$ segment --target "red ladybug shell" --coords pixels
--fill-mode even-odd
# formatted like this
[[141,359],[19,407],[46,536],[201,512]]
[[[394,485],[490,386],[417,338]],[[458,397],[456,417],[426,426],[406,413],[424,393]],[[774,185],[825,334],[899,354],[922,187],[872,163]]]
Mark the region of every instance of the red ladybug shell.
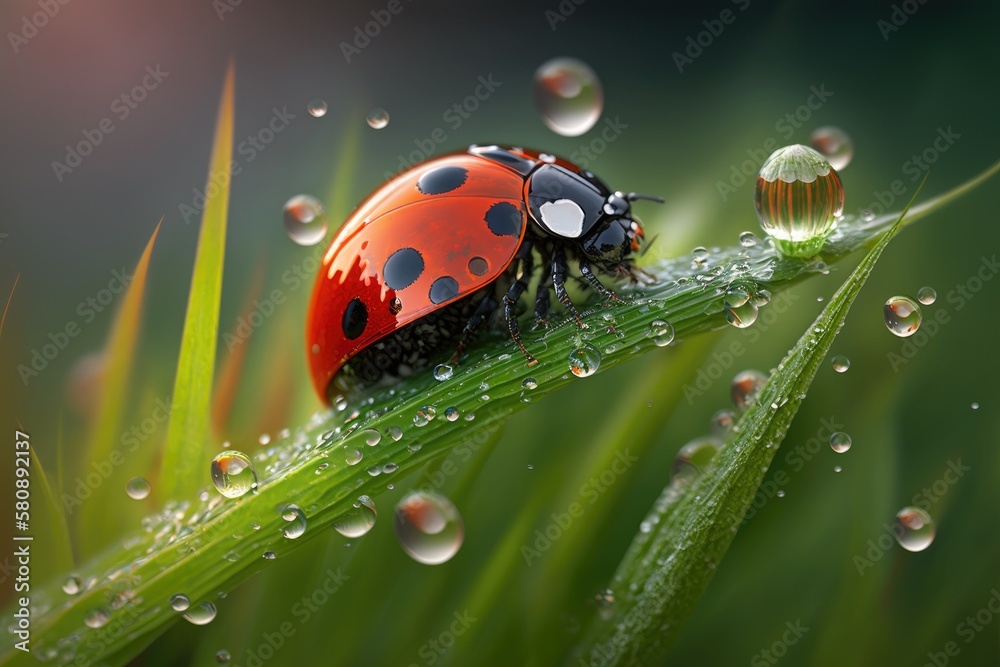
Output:
[[508,268],[523,240],[529,219],[525,205],[525,181],[540,158],[578,172],[576,165],[521,149],[472,148],[467,152],[446,155],[423,162],[391,180],[368,197],[339,230],[323,258],[310,303],[307,325],[307,353],[314,386],[324,401],[330,380],[353,355],[394,331],[491,283]]

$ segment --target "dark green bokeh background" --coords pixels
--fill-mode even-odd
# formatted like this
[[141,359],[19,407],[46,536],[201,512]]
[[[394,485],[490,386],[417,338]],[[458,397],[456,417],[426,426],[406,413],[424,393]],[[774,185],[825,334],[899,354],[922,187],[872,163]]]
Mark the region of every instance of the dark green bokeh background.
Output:
[[[281,275],[312,252],[290,244],[279,222],[282,203],[301,191],[322,197],[340,218],[437,127],[448,135],[436,153],[490,141],[521,144],[569,156],[599,136],[600,127],[577,139],[551,134],[533,112],[529,86],[536,66],[553,56],[576,56],[593,66],[604,84],[606,117],[628,127],[588,166],[615,188],[661,194],[667,205],[639,207],[661,257],[685,253],[696,245],[733,245],[742,229],[757,229],[750,180],[724,199],[716,184],[768,141],[805,143],[812,128],[829,124],[843,127],[855,141],[855,159],[842,174],[851,213],[870,205],[899,178],[907,189],[889,208],[900,209],[916,187],[906,163],[932,145],[942,127],[961,136],[936,159],[923,199],[979,173],[999,156],[996,29],[1000,7],[988,2],[902,2],[916,12],[885,40],[877,22],[891,19],[892,3],[772,2],[635,5],[587,0],[552,29],[545,11],[559,11],[559,3],[411,3],[348,65],[339,46],[384,3],[244,2],[219,19],[211,2],[104,1],[68,4],[16,54],[9,48],[0,58],[5,173],[0,200],[0,279],[4,291],[22,274],[0,348],[5,424],[27,424],[45,461],[53,461],[56,417],[63,413],[71,435],[83,422],[65,410],[65,378],[77,358],[100,347],[112,318],[105,311],[27,388],[15,369],[76,314],[76,305],[105,286],[113,269],[134,264],[160,215],[164,220],[150,275],[139,378],[150,396],[170,394],[197,228],[178,211],[203,186],[220,84],[229,54],[236,60],[236,144],[265,125],[277,107],[297,116],[233,181],[221,329],[231,332],[256,267],[263,267],[265,290],[285,289],[292,302],[254,334],[236,417],[250,423],[269,386],[268,360],[286,357],[296,380],[288,425],[300,423],[319,406],[304,378],[300,323],[309,286],[291,291]],[[745,664],[798,620],[810,629],[782,660],[788,664],[921,664],[951,640],[962,650],[949,664],[980,665],[1000,662],[1000,617],[966,643],[955,626],[984,607],[1000,582],[997,506],[998,281],[988,281],[961,309],[951,290],[971,279],[998,249],[995,181],[906,232],[891,245],[855,306],[835,349],[853,361],[848,374],[821,373],[773,465],[791,480],[741,531],[670,660],[671,665]],[[583,443],[622,415],[605,407],[657,365],[643,359],[573,385],[512,417],[465,508],[467,543],[453,563],[431,570],[408,561],[393,545],[387,511],[407,483],[377,500],[384,518],[344,570],[373,592],[334,601],[293,639],[297,651],[328,664],[424,663],[418,647],[441,631],[501,540],[526,541],[566,504],[539,505],[537,527],[512,539],[509,518]],[[709,416],[728,402],[726,381],[718,381],[666,421],[598,548],[581,554],[566,613],[542,629],[521,627],[518,619],[549,592],[527,569],[504,582],[503,602],[478,618],[495,641],[484,647],[460,640],[437,664],[546,664],[591,607],[667,477],[676,448],[706,431]],[[220,602],[220,618],[209,628],[176,627],[140,664],[208,663],[214,650],[225,647],[237,657],[286,616],[297,594],[315,588],[316,561],[336,566],[347,552],[336,534],[314,541]],[[792,308],[754,334],[732,330],[718,338],[716,352],[742,340],[748,351],[725,371],[774,367],[847,273],[840,267],[792,290]],[[927,551],[913,555],[894,547],[860,577],[853,560],[884,532],[883,523],[958,460],[971,468],[932,508],[939,536]],[[940,297],[925,313],[950,316],[909,362],[895,370],[886,355],[903,349],[881,324],[881,304],[894,293],[911,294],[928,284]],[[170,75],[61,183],[50,165],[109,113],[109,105],[157,63]],[[799,471],[785,453],[813,437],[826,417],[853,435],[854,447],[843,456],[824,447]],[[736,17],[681,73],[671,56],[728,7]],[[502,85],[459,128],[452,128],[441,115],[490,75]],[[333,192],[333,169],[354,128],[360,153],[346,191]],[[789,135],[778,122],[807,102],[813,85],[834,94]],[[16,29],[37,4],[18,0],[0,9],[4,33]],[[363,125],[372,106],[387,108],[392,122],[380,132]],[[307,116],[305,103],[318,96],[331,108],[322,120]],[[424,582],[432,597],[409,598],[414,582]],[[683,355],[684,344],[654,354]]]

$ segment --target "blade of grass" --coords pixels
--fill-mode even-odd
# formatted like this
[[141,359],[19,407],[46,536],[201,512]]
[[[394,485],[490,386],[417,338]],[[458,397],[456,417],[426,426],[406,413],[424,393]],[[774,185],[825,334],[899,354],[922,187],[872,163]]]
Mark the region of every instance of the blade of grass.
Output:
[[229,199],[229,178],[214,178],[228,172],[233,146],[234,118],[234,66],[231,60],[225,76],[218,113],[206,189],[207,193],[202,218],[183,331],[160,481],[165,498],[184,498],[207,482],[204,454],[209,451],[206,444],[211,414],[211,398],[215,363]]
[[41,558],[34,563],[36,568],[34,574],[43,580],[68,571],[74,564],[72,544],[67,519],[58,496],[49,482],[47,475],[34,447],[29,447],[33,490],[40,489],[41,493],[33,496],[41,500],[33,502],[32,513],[34,535],[45,548]]
[[[161,217],[148,241],[138,262],[120,310],[116,316],[105,346],[104,357],[106,366],[96,418],[91,428],[84,450],[87,454],[82,458],[88,468],[77,471],[84,477],[92,462],[109,462],[113,453],[122,456],[118,449],[122,419],[129,396],[128,381],[139,336],[143,299],[151,254],[162,223]],[[111,474],[90,495],[67,507],[68,511],[79,510],[74,518],[81,558],[88,557],[120,532],[121,522],[116,520],[122,486],[122,471],[120,466],[115,466]]]
[[[746,513],[761,482],[816,373],[839,332],[854,301],[912,204],[913,198],[896,221],[868,253],[770,377],[756,402],[742,415],[714,465],[688,487],[661,520],[652,534],[638,533],[614,577],[614,589],[623,592],[614,623],[592,622],[584,655],[591,663],[599,659],[603,665],[641,665],[661,662],[716,571]],[[919,195],[927,174],[914,194]]]

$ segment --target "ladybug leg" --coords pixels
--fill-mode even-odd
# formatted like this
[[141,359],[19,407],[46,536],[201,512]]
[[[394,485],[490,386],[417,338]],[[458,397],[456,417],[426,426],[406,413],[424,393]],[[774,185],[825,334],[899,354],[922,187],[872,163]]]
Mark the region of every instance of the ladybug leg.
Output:
[[570,313],[575,319],[578,326],[583,328],[583,324],[581,315],[571,300],[565,288],[565,283],[568,271],[567,261],[565,252],[560,246],[556,245],[552,254],[551,277],[556,296],[559,301]]
[[543,275],[540,279],[537,287],[534,313],[536,321],[533,328],[536,329],[549,326],[548,318],[548,314],[550,303],[549,287],[548,282],[549,278]]
[[531,242],[525,241],[515,257],[519,260],[515,281],[504,296],[504,314],[512,338],[518,346],[527,361],[528,366],[535,366],[539,362],[526,348],[522,340],[517,321],[515,312],[518,301],[528,287],[525,276],[530,280],[532,269]]
[[476,332],[486,318],[497,309],[498,303],[492,295],[486,295],[479,304],[476,309],[463,328],[457,348],[451,360],[451,364],[457,364],[460,356],[465,352]]
[[623,300],[616,295],[602,284],[593,272],[589,262],[585,259],[581,259],[579,263],[579,267],[582,275],[587,281],[591,285],[605,298],[615,302],[622,302]]

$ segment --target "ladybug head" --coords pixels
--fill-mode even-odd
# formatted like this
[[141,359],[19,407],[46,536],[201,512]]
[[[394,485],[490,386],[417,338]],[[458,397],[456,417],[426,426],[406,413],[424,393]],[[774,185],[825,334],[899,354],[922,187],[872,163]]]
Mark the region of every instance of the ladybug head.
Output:
[[610,194],[603,206],[603,214],[596,224],[578,240],[583,253],[592,261],[605,268],[611,268],[620,264],[628,256],[639,251],[645,235],[639,220],[632,215],[630,203],[637,199],[647,199],[662,202],[662,199],[633,193],[626,195],[620,192]]

